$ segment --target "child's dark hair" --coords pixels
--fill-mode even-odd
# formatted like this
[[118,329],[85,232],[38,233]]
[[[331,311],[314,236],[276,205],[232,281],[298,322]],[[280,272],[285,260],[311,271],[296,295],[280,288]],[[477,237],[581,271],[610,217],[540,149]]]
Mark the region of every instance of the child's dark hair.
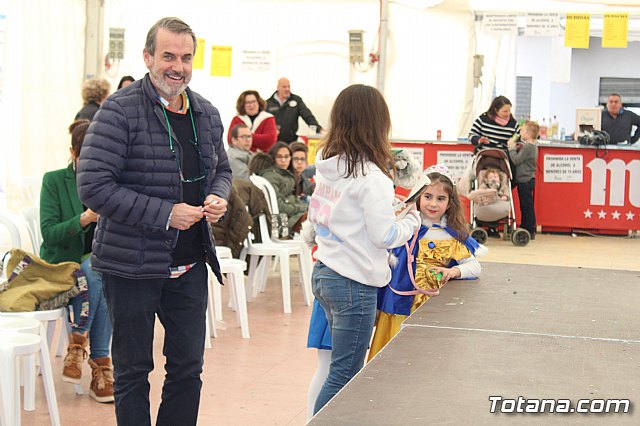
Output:
[[251,174],[255,174],[260,171],[275,165],[273,158],[266,153],[258,152],[253,155],[250,160],[248,164],[249,172]]
[[72,123],[69,127],[69,131],[71,135],[71,147],[73,151],[76,158],[78,158],[80,154],[81,149],[85,136],[87,130],[91,122],[87,119],[78,119]]
[[[289,148],[289,144],[285,142],[279,141],[280,142],[276,142],[269,150],[268,153],[274,161],[274,165],[276,158],[277,154],[281,149],[286,148],[291,158],[292,152],[290,146]],[[290,160],[289,165],[286,170],[288,170],[293,173],[292,160]]]
[[[462,242],[466,240],[469,236],[468,228],[456,189],[452,182],[445,176],[437,172],[427,174],[431,182],[430,186],[437,183],[442,183],[443,187],[449,198],[448,206],[445,212],[447,219],[447,226],[457,233],[456,239]],[[421,197],[419,197],[416,205],[418,210],[421,209],[420,205]]]
[[330,119],[331,124],[325,139],[321,143],[323,149],[321,158],[326,159],[335,156],[344,157],[347,167],[345,177],[358,177],[358,168],[364,176],[365,171],[365,162],[369,161],[373,163],[386,175],[392,179],[396,172],[389,140],[391,121],[388,107],[382,94],[375,88],[360,84],[354,84],[343,90],[337,97],[331,110]]

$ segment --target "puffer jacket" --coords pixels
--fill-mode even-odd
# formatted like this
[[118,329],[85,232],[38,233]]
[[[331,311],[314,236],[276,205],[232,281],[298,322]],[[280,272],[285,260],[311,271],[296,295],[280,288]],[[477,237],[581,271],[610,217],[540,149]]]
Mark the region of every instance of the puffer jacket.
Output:
[[[148,75],[117,92],[104,101],[87,131],[78,163],[77,179],[79,196],[83,204],[100,214],[93,244],[92,266],[97,271],[134,279],[169,278],[173,247],[177,244],[178,230],[173,228],[166,229],[173,205],[182,201],[182,187],[175,158],[169,147],[168,127],[155,89]],[[203,159],[208,172],[206,178],[201,181],[201,200],[211,193],[228,200],[231,184],[231,171],[222,140],[223,129],[218,110],[201,96],[187,88],[187,92]],[[216,275],[221,279],[212,238],[204,219],[193,226],[201,226],[207,259]],[[174,144],[176,155],[180,155],[180,144]],[[177,139],[172,128],[172,138]]]

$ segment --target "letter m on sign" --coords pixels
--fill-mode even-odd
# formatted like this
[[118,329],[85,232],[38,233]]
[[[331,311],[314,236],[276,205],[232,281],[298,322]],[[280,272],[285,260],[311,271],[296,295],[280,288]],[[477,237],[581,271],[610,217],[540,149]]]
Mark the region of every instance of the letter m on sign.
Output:
[[[632,160],[628,165],[622,159],[614,159],[608,162],[600,158],[595,158],[586,165],[591,170],[591,184],[590,205],[605,205],[607,187],[609,190],[609,206],[624,206],[625,202],[626,188],[626,173],[629,172],[629,188],[628,195],[630,204],[636,207],[640,207],[640,160]],[[609,175],[609,183],[607,186],[607,175]]]

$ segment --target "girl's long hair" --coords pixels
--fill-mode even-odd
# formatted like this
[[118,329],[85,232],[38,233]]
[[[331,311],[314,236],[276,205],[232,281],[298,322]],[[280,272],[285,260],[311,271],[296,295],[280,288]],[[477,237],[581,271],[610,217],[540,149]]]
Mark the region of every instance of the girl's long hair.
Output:
[[375,88],[360,84],[356,84],[348,87],[339,94],[334,103],[330,116],[330,127],[328,133],[321,143],[323,150],[322,158],[327,159],[337,155],[345,158],[347,166],[346,177],[358,177],[358,168],[365,175],[365,162],[369,161],[375,164],[386,175],[392,179],[396,172],[389,140],[391,121],[387,105],[381,93]]
[[[457,234],[455,238],[459,241],[464,242],[469,236],[468,229],[464,215],[457,192],[456,188],[448,178],[438,172],[428,173],[428,176],[431,181],[431,185],[438,183],[442,183],[445,190],[449,197],[449,201],[445,213],[447,217],[447,225]],[[416,204],[419,211],[420,209],[420,201],[422,197],[419,197]]]

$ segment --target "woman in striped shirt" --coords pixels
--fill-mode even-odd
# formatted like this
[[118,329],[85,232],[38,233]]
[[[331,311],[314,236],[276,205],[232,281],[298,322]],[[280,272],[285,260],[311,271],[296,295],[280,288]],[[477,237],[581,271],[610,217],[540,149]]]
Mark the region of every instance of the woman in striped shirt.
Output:
[[479,116],[475,121],[470,131],[469,139],[475,147],[475,152],[488,147],[498,147],[508,153],[507,144],[508,141],[514,134],[519,132],[519,127],[511,112],[512,103],[504,96],[498,96],[492,102],[488,110]]
[[[515,174],[515,165],[510,161],[508,153],[508,140],[515,134],[519,133],[519,127],[511,112],[512,105],[509,99],[504,96],[497,96],[492,102],[488,110],[479,116],[474,122],[470,131],[469,139],[475,147],[474,154],[485,148],[500,148],[507,154],[506,157],[509,161],[513,177]],[[488,237],[500,238],[499,231],[496,229],[495,224],[491,223],[488,228]]]

